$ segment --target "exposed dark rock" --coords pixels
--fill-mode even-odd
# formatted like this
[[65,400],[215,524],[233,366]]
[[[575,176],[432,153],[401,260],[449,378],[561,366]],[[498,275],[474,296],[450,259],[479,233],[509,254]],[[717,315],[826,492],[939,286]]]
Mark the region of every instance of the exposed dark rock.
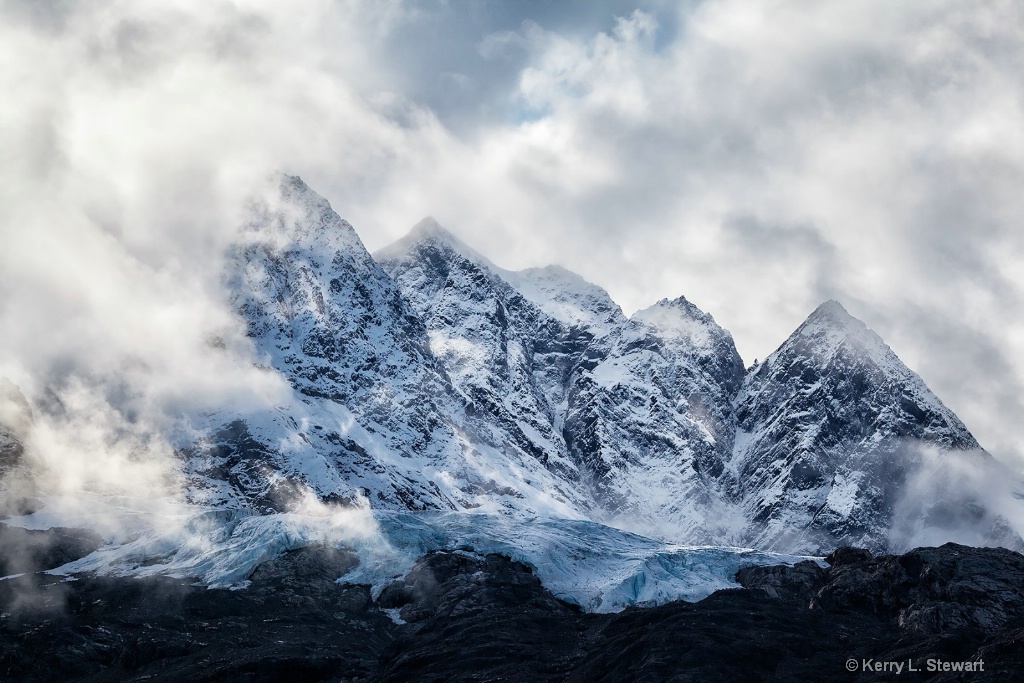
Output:
[[[1018,681],[1024,670],[1024,556],[1004,550],[949,545],[884,558],[843,548],[827,569],[808,561],[795,566],[742,569],[737,578],[747,589],[720,591],[698,603],[678,602],[611,615],[586,614],[552,596],[527,566],[497,555],[440,552],[425,555],[406,578],[386,588],[375,603],[368,587],[337,584],[333,578],[350,569],[357,560],[346,550],[311,546],[257,567],[246,590],[208,590],[177,579],[82,578],[69,583],[45,575],[0,581],[0,678],[30,681],[357,681],[893,681],[893,673],[862,671],[864,662],[904,662],[922,669],[907,680]],[[927,660],[985,663],[983,670],[965,673],[927,671]],[[859,671],[846,670],[851,658]]]
[[205,589],[187,580],[164,578],[130,579],[87,577],[68,583],[63,578],[40,575],[0,582],[0,679],[25,681],[114,681],[137,680],[197,681],[285,681],[364,680],[376,670],[381,652],[393,638],[395,626],[371,601],[369,587],[336,584],[334,579],[356,561],[346,551],[314,547],[293,552],[257,568],[249,588],[237,591]]
[[0,522],[0,576],[41,571],[57,567],[85,556],[100,547],[102,543],[100,536],[90,530],[58,528],[41,531],[10,527]]
[[824,585],[812,598],[811,608],[865,609],[897,621],[903,629],[924,634],[936,634],[958,629],[998,629],[1010,624],[1024,624],[1024,555],[1001,548],[974,548],[950,543],[938,548],[919,548],[902,555],[847,561],[832,568]]
[[737,581],[746,588],[753,589],[760,588],[773,598],[790,598],[807,602],[807,597],[814,594],[824,582],[827,572],[814,561],[804,561],[792,567],[782,566],[758,566],[742,568],[737,575]]

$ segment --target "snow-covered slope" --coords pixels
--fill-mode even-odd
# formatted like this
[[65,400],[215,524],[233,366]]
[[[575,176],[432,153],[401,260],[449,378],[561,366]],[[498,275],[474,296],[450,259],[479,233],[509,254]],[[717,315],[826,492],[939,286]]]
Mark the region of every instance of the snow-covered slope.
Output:
[[663,301],[628,320],[604,291],[561,268],[530,269],[516,273],[499,269],[428,218],[400,241],[374,254],[427,324],[433,350],[458,388],[518,442],[527,444],[558,476],[581,482],[594,503],[592,517],[644,533],[691,542],[708,542],[736,526],[731,504],[719,494],[725,458],[732,450],[731,400],[742,378],[742,364],[729,335],[687,300]]
[[419,222],[405,238],[374,255],[401,288],[402,292],[427,325],[431,349],[466,400],[472,412],[496,426],[510,442],[568,482],[580,480],[574,464],[568,460],[559,429],[559,405],[564,399],[565,378],[571,370],[578,339],[565,325],[547,315],[498,276],[494,266],[441,227],[431,217]]
[[991,461],[962,423],[892,351],[876,334],[850,315],[837,301],[822,303],[779,349],[749,373],[735,405],[739,428],[731,467],[738,478],[745,517],[749,520],[748,541],[759,547],[817,551],[846,543],[878,550],[886,549],[895,504],[901,499],[909,476],[914,474],[922,461],[923,447],[962,459],[969,450],[982,461]]
[[519,271],[498,270],[499,275],[521,294],[550,316],[567,326],[581,328],[596,337],[603,337],[627,321],[622,311],[605,290],[585,280],[578,275],[559,266],[552,265],[538,268],[529,268]]
[[732,447],[731,399],[739,385],[743,366],[728,334],[683,298],[661,302],[637,314],[591,346],[579,363],[570,388],[564,434],[572,455],[593,477],[593,489],[607,514],[606,521],[652,535],[690,542],[730,542],[738,523],[731,502],[723,494],[724,459]]
[[548,473],[536,454],[519,448],[491,423],[474,417],[475,407],[455,388],[431,351],[427,329],[391,279],[369,255],[351,226],[333,211],[328,202],[295,177],[285,177],[279,199],[256,206],[250,223],[229,256],[227,284],[266,371],[281,373],[293,389],[291,399],[271,409],[241,415],[225,410],[206,417],[205,437],[183,449],[193,484],[193,500],[248,505],[262,511],[285,511],[309,489],[322,499],[350,502],[366,497],[375,507],[397,509],[504,509],[575,516],[582,514],[574,488]]

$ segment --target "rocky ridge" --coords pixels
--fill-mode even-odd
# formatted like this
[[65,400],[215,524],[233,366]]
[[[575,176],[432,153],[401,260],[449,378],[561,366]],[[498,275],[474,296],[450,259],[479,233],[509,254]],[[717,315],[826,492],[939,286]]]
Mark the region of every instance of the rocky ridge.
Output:
[[[664,300],[627,317],[604,290],[557,266],[512,272],[499,268],[429,218],[396,243],[371,256],[350,224],[299,178],[282,177],[278,194],[253,203],[250,219],[226,257],[225,287],[245,329],[257,367],[279,379],[285,394],[274,405],[243,409],[228,407],[195,416],[177,443],[192,503],[269,513],[290,512],[310,502],[401,511],[449,510],[494,513],[521,518],[591,520],[673,543],[747,546],[784,552],[822,555],[845,543],[883,551],[943,540],[1020,548],[1020,478],[999,468],[962,423],[878,337],[835,302],[824,303],[764,362],[745,370],[730,333],[685,297]],[[20,451],[21,443],[9,429],[0,435],[3,458]]]

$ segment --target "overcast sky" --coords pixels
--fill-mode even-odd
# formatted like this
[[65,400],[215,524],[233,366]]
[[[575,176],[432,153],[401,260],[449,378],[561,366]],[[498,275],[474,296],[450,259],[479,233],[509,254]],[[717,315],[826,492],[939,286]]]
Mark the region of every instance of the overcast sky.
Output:
[[205,333],[229,323],[217,296],[217,259],[251,187],[273,169],[299,174],[353,224],[371,250],[387,244],[428,213],[502,267],[561,264],[606,287],[627,312],[682,293],[731,331],[747,364],[770,353],[820,301],[834,297],[880,334],[999,458],[1024,470],[1024,228],[1024,5],[1018,2],[713,0],[685,2],[354,0],[187,2],[0,0],[0,370],[24,385],[49,372],[108,378],[141,367],[158,387],[160,411],[209,385],[209,367],[189,365]]

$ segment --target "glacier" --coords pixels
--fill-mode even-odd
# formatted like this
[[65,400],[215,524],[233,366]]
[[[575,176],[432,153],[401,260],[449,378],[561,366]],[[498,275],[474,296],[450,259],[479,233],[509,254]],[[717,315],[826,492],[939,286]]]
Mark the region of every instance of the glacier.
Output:
[[275,513],[261,515],[237,509],[208,509],[177,502],[87,496],[48,498],[43,510],[5,520],[6,524],[31,530],[75,525],[92,527],[104,534],[107,544],[89,555],[46,573],[70,577],[85,572],[111,576],[138,577],[159,575],[192,579],[211,588],[244,589],[247,576],[260,564],[292,551],[318,543],[354,551],[360,563],[337,582],[370,585],[375,599],[387,585],[405,576],[425,553],[441,550],[479,554],[497,553],[528,565],[555,596],[593,613],[616,612],[631,606],[654,606],[677,600],[698,601],[720,589],[739,588],[734,576],[741,567],[786,564],[822,559],[729,547],[673,545],[589,521],[442,511],[412,512],[326,507],[317,514]]

